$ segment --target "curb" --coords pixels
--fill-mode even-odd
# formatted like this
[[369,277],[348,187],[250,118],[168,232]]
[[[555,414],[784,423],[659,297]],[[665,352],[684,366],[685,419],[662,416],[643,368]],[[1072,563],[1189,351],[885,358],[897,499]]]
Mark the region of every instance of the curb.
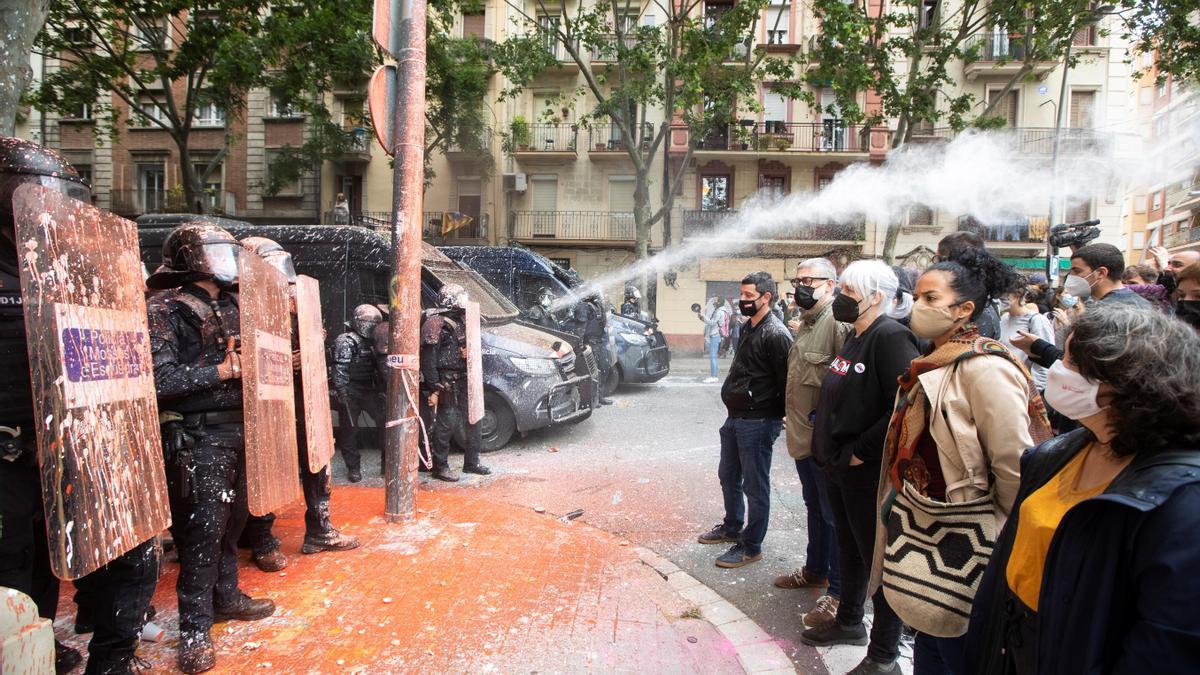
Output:
[[793,674],[797,672],[791,660],[772,638],[751,619],[717,593],[685,572],[671,561],[644,547],[634,547],[639,559],[665,579],[678,595],[699,608],[701,615],[729,641],[746,673],[757,675]]

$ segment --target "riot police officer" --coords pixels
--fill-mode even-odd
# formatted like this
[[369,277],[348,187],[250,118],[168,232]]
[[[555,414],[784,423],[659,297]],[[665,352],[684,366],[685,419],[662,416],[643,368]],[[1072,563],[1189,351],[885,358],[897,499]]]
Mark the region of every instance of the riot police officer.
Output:
[[[90,191],[75,169],[55,152],[26,141],[0,136],[0,585],[21,591],[34,599],[41,617],[55,620],[60,582],[51,572],[44,510],[38,467],[33,404],[12,199],[17,186],[28,183],[44,186],[90,204]],[[128,673],[158,576],[160,554],[152,538],[75,582],[78,589],[88,592],[94,627],[86,673]],[[65,673],[78,665],[82,656],[56,640],[56,671]]]
[[467,342],[463,311],[468,294],[461,285],[450,283],[440,288],[437,308],[425,310],[420,334],[421,346],[420,359],[422,402],[426,415],[433,419],[433,427],[430,432],[432,443],[432,476],[440,481],[455,482],[460,479],[449,467],[449,452],[450,442],[455,430],[460,428],[466,443],[463,472],[489,476],[492,471],[480,463],[481,439],[479,425],[468,423]]
[[640,301],[641,297],[640,290],[635,286],[628,283],[625,287],[624,300],[621,306],[621,315],[627,317],[640,320],[641,316]]
[[[300,551],[304,554],[313,554],[323,551],[349,550],[359,546],[358,538],[340,533],[331,523],[329,505],[331,491],[329,465],[314,473],[309,470],[309,464],[304,409],[303,381],[299,374],[299,335],[296,308],[296,272],[291,255],[279,243],[264,237],[247,237],[240,242],[246,250],[259,256],[282,273],[288,279],[292,318],[293,365],[296,375],[293,380],[296,414],[300,477],[305,503],[305,537]],[[279,549],[279,541],[273,535],[274,513],[261,516],[249,515],[242,539],[251,547],[253,561],[262,571],[273,572],[285,569],[288,560]]]
[[238,351],[240,316],[234,289],[238,281],[239,243],[224,228],[200,222],[182,225],[170,233],[162,246],[162,264],[146,281],[151,289],[171,289],[152,297],[148,307],[151,350],[161,416],[168,420],[163,429],[165,463],[172,516],[171,529],[181,565],[177,585],[180,635],[178,665],[183,672],[196,673],[213,668],[216,659],[210,633],[214,621],[263,619],[274,614],[275,604],[269,599],[251,599],[238,588],[237,542],[248,517],[241,363]]
[[[575,306],[572,313],[572,332],[578,334],[591,347],[596,360],[599,372],[598,390],[603,392],[604,385],[610,377],[612,362],[608,348],[607,327],[607,314],[604,301],[599,292],[595,291],[583,297]],[[610,405],[614,402],[601,393],[599,400],[600,405]]]
[[545,286],[541,286],[537,292],[537,304],[533,305],[526,310],[526,316],[527,320],[540,326],[557,330],[560,328],[553,312],[553,306],[555,298],[551,290]]
[[336,437],[336,445],[347,467],[349,481],[361,482],[361,456],[357,442],[358,420],[363,410],[375,421],[377,431],[382,431],[384,420],[381,392],[373,343],[375,329],[382,321],[382,314],[373,304],[361,304],[355,308],[349,331],[341,334],[335,339],[332,356],[330,390],[339,419]]

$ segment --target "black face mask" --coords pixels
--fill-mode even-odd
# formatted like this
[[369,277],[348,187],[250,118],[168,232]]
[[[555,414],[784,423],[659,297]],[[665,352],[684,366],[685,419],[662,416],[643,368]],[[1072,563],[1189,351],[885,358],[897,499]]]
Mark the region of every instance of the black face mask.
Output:
[[739,307],[741,314],[748,317],[752,317],[756,315],[758,311],[757,300],[741,300],[739,303]]
[[818,301],[814,296],[814,289],[801,285],[795,288],[795,293],[794,297],[796,305],[802,309],[806,310],[810,309],[816,305]]
[[847,295],[843,294],[839,294],[832,303],[832,310],[834,319],[844,323],[852,323],[858,319],[863,313],[859,311],[858,305],[858,301]]
[[1200,328],[1200,300],[1179,300],[1176,305],[1176,317],[1194,327]]

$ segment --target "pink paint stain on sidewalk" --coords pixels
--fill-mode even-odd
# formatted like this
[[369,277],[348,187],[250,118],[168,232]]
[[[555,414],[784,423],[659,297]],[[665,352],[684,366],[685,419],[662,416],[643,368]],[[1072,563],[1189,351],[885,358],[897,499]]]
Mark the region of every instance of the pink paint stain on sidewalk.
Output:
[[[279,607],[274,617],[260,622],[218,624],[212,633],[218,652],[217,672],[477,672],[550,671],[742,673],[733,646],[706,621],[681,617],[690,607],[659,574],[640,561],[633,547],[598,529],[453,490],[422,491],[418,497],[419,519],[399,526],[384,522],[382,490],[341,486],[334,491],[332,509],[337,527],[362,539],[362,546],[354,551],[303,556],[298,553],[303,535],[302,506],[296,505],[281,514],[274,529],[291,564],[283,573],[262,574],[243,557],[240,586],[253,597],[271,597]],[[159,614],[154,621],[169,630],[163,643],[142,643],[138,652],[158,672],[174,671],[177,621],[174,587],[178,564],[166,562],[154,602]],[[74,616],[70,584],[64,584],[58,629],[60,638],[69,635]],[[67,642],[82,649],[90,636],[72,636]]]

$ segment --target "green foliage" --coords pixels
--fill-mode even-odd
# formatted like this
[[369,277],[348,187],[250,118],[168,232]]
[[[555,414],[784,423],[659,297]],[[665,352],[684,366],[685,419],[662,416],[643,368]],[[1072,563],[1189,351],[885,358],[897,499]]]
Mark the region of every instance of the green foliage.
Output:
[[481,175],[489,175],[493,170],[492,154],[487,145],[488,129],[483,102],[487,94],[490,79],[496,70],[491,60],[491,45],[474,37],[455,37],[452,31],[457,14],[483,12],[481,0],[434,0],[427,5],[426,46],[426,181],[434,178],[429,160],[435,150],[443,152],[459,151],[479,159]]
[[1156,53],[1159,82],[1163,81],[1169,73],[1176,79],[1193,85],[1200,82],[1200,4],[1195,0],[1121,0],[1118,4],[1125,35],[1140,53]]

